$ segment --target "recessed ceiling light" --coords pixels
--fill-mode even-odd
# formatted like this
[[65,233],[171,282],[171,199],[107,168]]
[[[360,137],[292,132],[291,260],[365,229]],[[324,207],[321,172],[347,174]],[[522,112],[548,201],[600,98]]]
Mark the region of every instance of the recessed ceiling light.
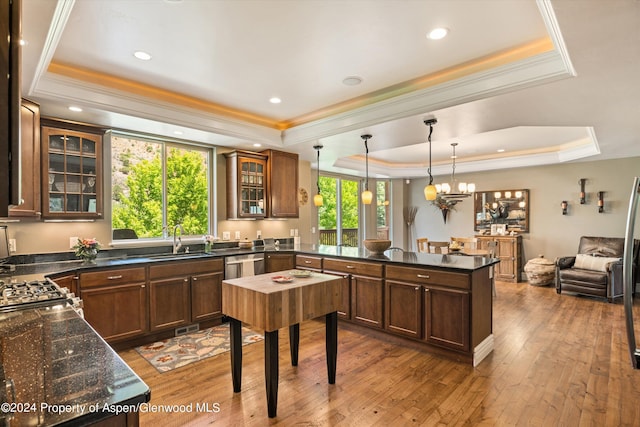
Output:
[[505,152],[505,149],[501,149],[503,148],[499,149],[496,151],[500,153]]
[[81,112],[83,111],[82,108],[75,106],[70,106],[67,108],[71,111],[76,112]]
[[135,53],[134,51],[134,56],[139,59],[142,60],[146,61],[151,59],[152,57],[149,53],[142,51],[136,51]]
[[432,40],[439,40],[443,38],[447,35],[449,30],[446,28],[435,28],[428,33],[427,38],[428,38]]
[[273,104],[277,104],[281,103],[281,99],[277,97],[271,97],[269,100],[269,102]]
[[259,143],[254,143],[253,146],[256,147],[260,147],[263,145]]
[[362,82],[362,78],[357,76],[348,76],[343,80],[343,84],[350,86],[353,86],[358,85]]

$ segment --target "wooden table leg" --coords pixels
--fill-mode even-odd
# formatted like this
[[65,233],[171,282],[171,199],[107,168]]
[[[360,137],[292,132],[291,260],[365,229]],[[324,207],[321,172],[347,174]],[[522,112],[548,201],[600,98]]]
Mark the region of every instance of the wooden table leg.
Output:
[[298,366],[299,341],[299,337],[300,325],[295,323],[294,325],[290,325],[289,330],[290,346],[291,362],[292,366]]
[[277,407],[278,381],[279,371],[278,360],[279,356],[278,341],[278,330],[270,332],[265,332],[265,371],[266,393],[268,408],[268,415],[270,419],[276,417]]
[[233,318],[229,318],[230,328],[230,341],[231,367],[233,388],[234,392],[241,392],[242,363],[242,326],[240,321]]
[[328,376],[328,380],[329,384],[335,384],[337,356],[337,325],[338,323],[337,312],[334,312],[326,314],[326,353]]

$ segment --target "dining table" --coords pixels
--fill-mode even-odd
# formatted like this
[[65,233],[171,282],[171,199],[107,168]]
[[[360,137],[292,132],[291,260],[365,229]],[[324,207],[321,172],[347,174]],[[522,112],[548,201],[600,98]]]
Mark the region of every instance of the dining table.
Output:
[[342,295],[341,284],[342,278],[338,276],[302,270],[288,270],[232,279],[222,281],[222,311],[230,320],[231,368],[233,389],[236,393],[241,391],[242,365],[242,323],[264,331],[264,352],[266,395],[269,419],[277,416],[277,407],[279,366],[278,330],[289,326],[289,338],[291,362],[292,366],[298,366],[299,328],[301,322],[325,316],[325,344],[328,384],[335,384],[337,359],[337,313]]

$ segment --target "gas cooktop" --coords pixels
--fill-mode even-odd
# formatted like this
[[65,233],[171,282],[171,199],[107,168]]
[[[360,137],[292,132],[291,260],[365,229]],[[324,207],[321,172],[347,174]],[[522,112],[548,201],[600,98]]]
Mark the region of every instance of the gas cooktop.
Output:
[[61,304],[67,302],[72,305],[79,304],[80,300],[74,294],[69,292],[67,288],[61,288],[54,282],[49,279],[38,281],[25,281],[19,282],[11,281],[7,281],[0,279],[0,311],[8,311]]

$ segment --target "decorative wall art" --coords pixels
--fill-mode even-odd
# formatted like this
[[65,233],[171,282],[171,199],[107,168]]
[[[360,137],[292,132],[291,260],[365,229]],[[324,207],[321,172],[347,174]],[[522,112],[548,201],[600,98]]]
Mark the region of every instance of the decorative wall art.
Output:
[[474,195],[474,229],[481,233],[487,233],[492,231],[492,225],[496,224],[506,226],[505,234],[511,232],[522,233],[529,232],[529,192],[526,188],[520,190],[505,190],[480,192],[476,191]]

